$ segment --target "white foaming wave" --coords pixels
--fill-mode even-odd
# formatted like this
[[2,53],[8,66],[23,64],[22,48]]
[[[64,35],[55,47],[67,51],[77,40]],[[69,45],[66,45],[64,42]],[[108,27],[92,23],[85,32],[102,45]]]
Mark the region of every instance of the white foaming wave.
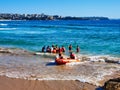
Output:
[[22,72],[16,71],[13,71],[9,72],[0,72],[0,76],[4,76],[12,78],[16,78],[27,79],[29,76],[30,78],[31,73],[30,75],[30,72]]
[[90,56],[89,59],[90,57],[90,61],[95,62],[105,62],[105,59],[101,58],[101,56]]
[[82,62],[74,62],[66,63],[67,66],[71,66],[83,64],[87,63],[89,61],[86,61]]
[[50,57],[54,57],[55,59],[56,55],[57,54],[49,53],[36,52],[35,55],[45,56]]
[[77,58],[78,58],[84,61],[97,62],[105,62],[110,61],[114,63],[118,63],[119,65],[120,61],[120,58],[119,57],[115,57],[108,55],[87,55],[77,54]]
[[106,75],[110,75],[114,72],[110,71],[105,71],[104,73],[102,72],[97,72],[100,74],[95,77],[91,75],[87,76],[83,75],[80,75],[74,76],[75,75],[71,76],[67,75],[68,76],[62,75],[58,75],[60,74],[54,75],[55,74],[51,75],[47,75],[41,76],[39,78],[39,76],[32,78],[33,77],[26,78],[29,80],[77,80],[81,82],[88,83],[93,84],[91,85],[102,86],[99,82],[99,81],[104,80],[104,76]]
[[7,26],[9,24],[5,24],[1,23],[0,26]]
[[92,84],[97,86],[101,86],[101,83],[100,85],[99,81],[104,80],[104,76],[108,75],[112,75],[115,71],[120,70],[120,68],[116,69],[112,68],[108,70],[103,68],[99,69],[98,69],[90,75],[78,74],[80,75],[70,75],[56,74],[51,74],[41,75],[33,74],[32,72],[26,71],[21,71],[23,72],[19,71],[10,71],[4,72],[6,71],[1,71],[0,74],[2,76],[6,76],[12,78],[19,78],[29,80],[77,80],[81,82],[84,82]]
[[14,30],[18,28],[16,28],[0,28],[0,30]]
[[116,57],[112,57],[107,55],[108,56],[90,56],[89,58],[91,62],[108,62],[120,64],[120,58]]
[[34,31],[25,31],[22,33],[27,34],[51,34],[57,32],[55,31],[46,32]]

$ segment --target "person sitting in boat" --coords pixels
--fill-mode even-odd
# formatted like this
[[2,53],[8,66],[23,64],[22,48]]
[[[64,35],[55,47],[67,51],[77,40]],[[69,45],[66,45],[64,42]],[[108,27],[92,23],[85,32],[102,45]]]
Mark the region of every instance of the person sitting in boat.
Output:
[[54,60],[59,59],[63,59],[63,56],[60,52],[57,56],[56,54],[56,59]]
[[63,56],[60,52],[59,55],[59,59],[63,59]]
[[70,59],[75,59],[75,53],[74,55],[71,51],[70,55]]

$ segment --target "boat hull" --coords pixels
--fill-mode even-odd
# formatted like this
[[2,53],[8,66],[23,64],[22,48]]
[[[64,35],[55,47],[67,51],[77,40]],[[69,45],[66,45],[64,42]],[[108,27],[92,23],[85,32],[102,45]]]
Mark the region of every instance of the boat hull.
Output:
[[55,59],[56,64],[58,65],[62,65],[67,63],[76,62],[80,62],[80,60],[72,59],[68,58],[66,59],[62,59],[56,58],[58,59]]

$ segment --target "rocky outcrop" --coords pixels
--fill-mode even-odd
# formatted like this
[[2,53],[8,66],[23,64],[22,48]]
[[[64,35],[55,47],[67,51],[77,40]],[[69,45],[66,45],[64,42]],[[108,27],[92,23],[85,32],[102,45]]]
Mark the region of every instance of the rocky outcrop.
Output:
[[110,79],[109,81],[105,82],[104,86],[104,90],[120,90],[120,77],[115,79]]
[[4,54],[5,52],[5,54],[18,55],[34,55],[36,53],[28,51],[27,51],[23,49],[13,48],[0,48],[0,54]]

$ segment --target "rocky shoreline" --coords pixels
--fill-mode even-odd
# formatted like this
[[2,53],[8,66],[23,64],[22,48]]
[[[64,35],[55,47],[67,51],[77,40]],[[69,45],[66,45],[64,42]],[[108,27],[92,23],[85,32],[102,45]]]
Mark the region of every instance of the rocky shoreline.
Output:
[[120,76],[119,78],[111,79],[106,82],[105,81],[104,88],[106,90],[120,90]]

